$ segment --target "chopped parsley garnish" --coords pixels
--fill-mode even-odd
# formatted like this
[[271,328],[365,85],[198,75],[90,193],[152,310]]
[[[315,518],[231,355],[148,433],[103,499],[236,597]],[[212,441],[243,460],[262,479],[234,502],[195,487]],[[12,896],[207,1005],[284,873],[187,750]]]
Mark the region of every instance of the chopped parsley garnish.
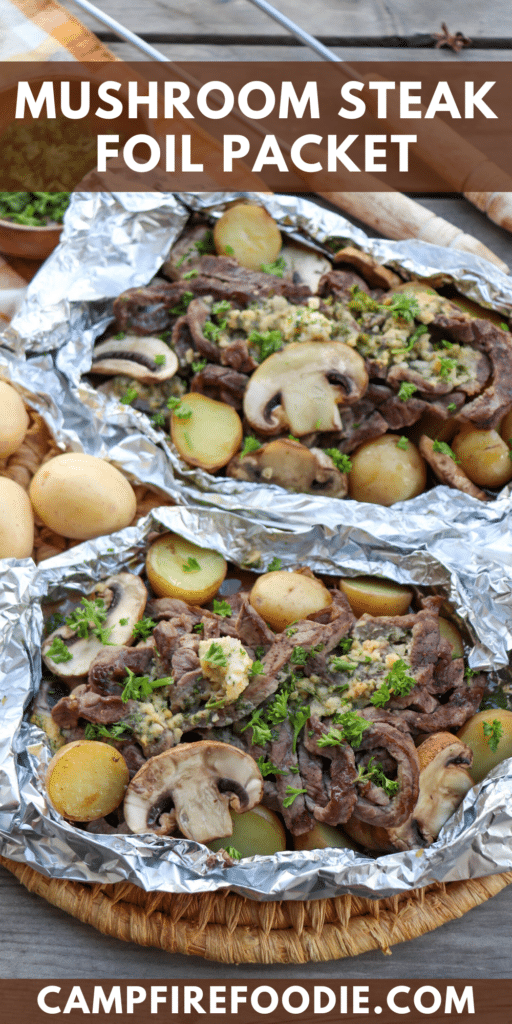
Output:
[[189,556],[186,562],[182,564],[181,568],[183,572],[187,573],[192,572],[196,572],[201,570],[200,564],[196,558]]
[[373,763],[375,758],[371,757],[365,770],[361,765],[358,770],[358,776],[356,782],[371,782],[383,789],[388,797],[394,796],[399,790],[399,781],[390,779],[384,773],[381,762]]
[[282,567],[282,560],[277,557],[273,557],[267,569],[267,572],[279,571]]
[[256,658],[258,659],[263,657],[265,653],[265,651],[264,646],[260,645],[258,645],[255,649]]
[[204,624],[201,622],[193,626],[193,632],[200,633],[204,632]]
[[503,322],[501,322],[499,326],[500,326],[500,328],[506,331],[509,331],[510,329],[509,325],[507,323]]
[[132,639],[144,640],[148,638],[152,633],[153,630],[156,626],[158,624],[148,617],[144,617],[134,625],[132,633]]
[[296,634],[298,630],[296,626],[292,624],[284,630],[285,634],[290,638]]
[[472,678],[479,673],[479,670],[477,670],[473,669],[468,666],[466,666],[464,672],[464,676],[467,680]]
[[433,451],[439,453],[449,456],[455,463],[459,464],[460,460],[456,456],[450,446],[445,442],[434,440],[433,443]]
[[[41,227],[51,223],[61,222],[70,200],[71,192],[0,192],[0,217],[21,225]],[[34,157],[34,141],[25,144],[25,157],[37,161],[37,156],[41,157],[41,152]],[[50,152],[58,152],[58,139],[54,138],[54,146],[50,147]],[[14,153],[11,142],[10,151]]]
[[213,602],[213,609],[214,613],[219,615],[223,617],[230,617],[232,614],[232,607],[227,601],[214,599]]
[[402,659],[398,659],[393,665],[391,669],[386,676],[384,681],[393,691],[396,696],[408,695],[417,684],[417,682],[415,678],[407,674],[407,665]]
[[349,456],[335,448],[330,448],[328,449],[324,449],[325,454],[329,456],[338,470],[344,473],[349,473],[352,468],[352,463]]
[[271,760],[266,760],[265,755],[262,755],[255,760],[263,777],[266,777],[270,775],[283,775],[287,773],[273,764]]
[[119,625],[124,626],[128,624],[128,618],[124,618],[119,620]]
[[450,342],[446,339],[442,339],[437,343],[445,349],[448,350],[454,347],[454,343]]
[[267,710],[267,718],[270,723],[277,724],[282,722],[287,718],[289,713],[288,704],[288,693],[283,691],[274,698],[272,703]]
[[297,443],[301,443],[299,439],[300,438],[298,438],[291,434],[289,434],[288,437],[288,439],[293,441]]
[[157,411],[151,418],[151,422],[153,426],[157,427],[161,427],[165,426],[165,415],[161,411]]
[[333,670],[339,672],[350,672],[354,671],[357,667],[357,663],[352,663],[341,657],[337,656],[333,656],[330,660],[330,664]]
[[154,358],[154,360],[155,364],[159,366],[161,365],[165,365],[166,358],[164,354],[157,354]]
[[112,628],[105,628],[104,624],[107,617],[107,609],[104,602],[101,598],[90,600],[84,597],[76,608],[66,619],[66,625],[74,631],[80,638],[85,639],[91,633],[103,644],[108,645]]
[[452,402],[447,407],[447,411],[451,412],[455,412],[457,410],[457,406],[456,403]]
[[262,272],[269,274],[282,278],[286,265],[285,261],[283,257],[279,257],[272,263],[263,263],[259,266]]
[[240,454],[242,458],[249,453],[257,450],[261,448],[261,444],[255,437],[251,436],[247,436],[244,440],[244,444]]
[[226,319],[219,324],[214,324],[212,320],[207,320],[203,326],[203,333],[206,338],[214,342],[217,342],[220,335],[227,325]]
[[215,667],[227,667],[227,658],[222,646],[218,643],[212,642],[204,658],[205,661]]
[[310,656],[310,652],[303,647],[298,644],[293,650],[290,656],[290,663],[294,665],[301,666],[305,665],[306,662]]
[[211,310],[214,315],[218,317],[223,316],[231,311],[231,303],[227,300],[221,300],[213,303]]
[[194,241],[194,246],[200,255],[214,253],[215,249],[213,233],[212,229],[208,229],[205,234],[204,238],[195,242]]
[[187,312],[188,306],[194,297],[192,292],[186,290],[179,300],[178,304],[174,307],[169,310],[169,313],[174,316],[182,316]]
[[295,800],[299,795],[307,793],[307,790],[304,788],[295,788],[288,785],[285,791],[285,796],[282,802],[284,808],[289,808],[293,804]]
[[349,310],[354,313],[381,312],[383,307],[365,291],[355,285],[350,289],[352,297],[348,304]]
[[121,395],[120,401],[122,404],[129,405],[138,397],[138,393],[137,389],[133,387],[129,387],[122,397]]
[[[417,300],[415,296],[407,293],[400,293],[393,296],[390,302],[383,306],[384,311],[389,310],[395,319],[402,319],[409,323],[413,322],[415,317],[419,315],[421,311]],[[419,333],[424,333],[426,329],[425,325],[421,325],[424,329]]]
[[232,246],[228,244],[224,247],[225,251],[226,254],[230,256],[234,256],[234,250]]
[[254,713],[248,723],[241,731],[243,732],[250,728],[252,729],[252,736],[251,741],[252,745],[263,745],[272,740],[272,734],[269,725],[262,720],[262,709]]
[[253,663],[249,671],[249,675],[252,676],[259,675],[264,673],[264,666],[261,660],[256,659]]
[[402,435],[397,443],[397,448],[401,449],[402,450],[407,451],[409,446],[409,441],[407,437]]
[[212,710],[218,708],[224,707],[226,703],[226,697],[219,698],[215,699],[212,696],[204,706],[206,710]]
[[349,652],[353,646],[354,640],[353,638],[347,636],[342,638],[341,638],[338,644],[339,649],[345,654]]
[[410,382],[402,381],[398,393],[398,398],[402,401],[408,401],[418,389],[416,385]]
[[126,703],[129,699],[140,700],[150,695],[157,688],[169,685],[173,683],[173,678],[168,676],[153,680],[150,680],[148,676],[136,676],[134,672],[126,667],[126,674],[127,678],[121,696],[122,701]]
[[124,733],[131,730],[131,726],[124,722],[117,722],[108,727],[104,725],[89,723],[85,726],[84,734],[84,738],[88,740],[94,740],[100,737],[105,737],[109,739],[117,739],[122,738]]
[[174,396],[171,396],[167,401],[167,408],[171,411],[173,415],[180,419],[185,420],[189,419],[192,415],[192,410],[183,406],[182,399]]
[[226,854],[233,860],[238,861],[242,859],[242,854],[238,850],[231,846],[230,846],[225,849]]
[[264,333],[254,330],[249,334],[248,339],[249,343],[255,346],[259,349],[260,362],[263,362],[267,357],[281,349],[283,345],[283,337],[281,331],[277,330],[270,330]]
[[299,734],[306,723],[310,716],[310,706],[308,705],[307,707],[301,708],[294,714],[293,714],[288,717],[293,729],[293,741],[292,746],[293,752],[296,752],[296,747]]
[[392,695],[390,688],[384,681],[379,688],[374,691],[370,698],[370,702],[376,707],[383,707],[391,699]]
[[347,711],[334,716],[333,721],[334,725],[330,728],[329,732],[318,740],[318,746],[323,747],[339,745],[343,742],[347,742],[352,746],[358,746],[361,742],[363,732],[369,728],[371,724],[356,713],[351,711]]
[[67,662],[73,659],[73,655],[61,637],[54,637],[51,645],[45,655],[58,664]]
[[126,336],[126,332],[124,331],[120,331],[115,335],[113,336],[113,340],[123,340]]
[[196,360],[191,363],[191,366],[194,373],[198,373],[202,371],[206,367],[207,363],[206,358],[200,360]]
[[405,354],[411,351],[414,346],[420,337],[426,333],[427,333],[427,326],[421,323],[411,335],[407,344],[404,348],[399,349],[395,350],[395,354]]
[[447,357],[443,357],[439,359],[440,367],[438,372],[438,376],[442,378],[447,380],[452,372],[456,368],[457,364],[457,360]]
[[495,753],[497,751],[500,739],[503,734],[503,725],[499,720],[495,719],[491,722],[483,722],[483,732],[491,751]]

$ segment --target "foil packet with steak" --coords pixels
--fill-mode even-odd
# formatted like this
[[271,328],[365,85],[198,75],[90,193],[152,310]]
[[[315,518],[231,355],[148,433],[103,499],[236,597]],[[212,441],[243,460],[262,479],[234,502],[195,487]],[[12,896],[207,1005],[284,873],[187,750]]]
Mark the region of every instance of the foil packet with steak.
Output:
[[452,289],[435,289],[431,280],[402,279],[397,273],[351,245],[340,248],[331,259],[286,239],[275,260],[247,267],[239,262],[252,260],[222,241],[223,219],[238,211],[241,237],[247,211],[266,212],[260,207],[244,203],[231,206],[212,228],[204,218],[194,217],[174,246],[159,275],[148,286],[127,289],[114,302],[115,322],[94,348],[90,379],[100,390],[149,415],[154,426],[169,429],[175,452],[187,466],[247,483],[272,484],[289,491],[389,505],[414,497],[438,481],[486,502],[512,478],[512,346],[507,321],[466,301]]

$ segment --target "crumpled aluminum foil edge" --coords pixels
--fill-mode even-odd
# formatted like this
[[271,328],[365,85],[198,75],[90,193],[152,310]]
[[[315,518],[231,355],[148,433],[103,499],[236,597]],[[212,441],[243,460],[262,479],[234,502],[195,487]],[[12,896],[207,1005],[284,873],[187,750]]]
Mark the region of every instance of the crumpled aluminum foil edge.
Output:
[[[15,731],[10,760],[5,743],[0,764],[3,776],[0,828],[3,856],[23,861],[49,877],[108,882],[127,880],[147,890],[194,893],[227,889],[258,900],[325,898],[347,892],[379,898],[437,882],[479,876],[510,868],[512,853],[511,802],[512,760],[501,764],[479,787],[472,789],[433,847],[373,859],[347,851],[283,852],[270,857],[254,857],[228,868],[196,843],[150,836],[92,835],[64,822],[47,804],[42,780],[50,755],[41,730],[22,719],[23,706],[39,684],[41,619],[39,600],[50,592],[53,597],[68,588],[80,591],[105,575],[127,568],[137,573],[143,567],[146,538],[151,531],[171,529],[194,541],[207,536],[208,544],[241,565],[258,550],[264,566],[278,552],[286,568],[305,561],[317,572],[380,572],[396,580],[445,590],[459,613],[468,619],[476,581],[505,593],[510,604],[512,573],[506,575],[498,563],[475,567],[476,576],[442,560],[442,540],[435,555],[411,532],[406,538],[407,558],[399,557],[398,545],[387,544],[369,522],[348,526],[345,532],[316,527],[269,530],[251,518],[220,510],[188,507],[159,508],[137,525],[112,536],[86,542],[20,576],[17,565],[2,563],[3,593],[15,595],[4,608],[0,603],[0,635],[7,639],[0,678],[15,682],[9,719],[10,735]],[[471,656],[493,668],[502,664],[498,625],[493,608],[488,621],[476,623],[477,643]],[[391,516],[393,533],[398,537],[404,525],[400,516]],[[445,552],[454,548],[456,530],[444,535]]]

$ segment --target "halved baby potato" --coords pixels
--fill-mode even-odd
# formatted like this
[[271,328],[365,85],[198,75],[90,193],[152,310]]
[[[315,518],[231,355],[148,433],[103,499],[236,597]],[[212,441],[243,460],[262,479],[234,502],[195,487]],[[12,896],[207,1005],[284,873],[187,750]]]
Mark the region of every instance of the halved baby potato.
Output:
[[462,638],[459,630],[452,622],[440,616],[439,619],[439,630],[441,638],[448,640],[452,648],[452,659],[455,659],[463,657],[464,651]]
[[34,543],[34,512],[29,497],[23,487],[17,482],[6,477],[0,477],[0,558],[14,558],[19,559],[31,557]]
[[313,829],[303,834],[294,837],[293,843],[295,850],[307,850],[326,849],[330,848],[358,850],[356,844],[343,833],[342,830],[321,822],[315,822]]
[[4,381],[0,381],[0,407],[2,411],[0,422],[0,458],[7,458],[18,450],[26,435],[29,425],[29,417],[22,398],[13,387]]
[[271,628],[280,633],[288,626],[328,607],[332,604],[332,598],[328,590],[320,580],[298,572],[276,571],[261,575],[252,588],[250,599],[252,606]]
[[339,587],[346,596],[352,610],[357,617],[365,613],[375,616],[400,616],[406,613],[411,603],[413,596],[413,591],[405,585],[401,585],[393,581],[366,576],[352,578],[340,579]]
[[496,430],[483,430],[470,427],[466,427],[454,437],[451,447],[462,468],[472,482],[482,487],[501,487],[512,478],[512,464],[509,445]]
[[202,548],[176,534],[168,533],[157,539],[148,550],[146,561],[146,572],[152,588],[159,597],[175,597],[192,604],[202,604],[210,600],[218,591],[226,575],[227,564],[223,556],[214,551]]
[[[512,756],[512,711],[496,708],[483,710],[472,716],[459,731],[457,735],[473,752],[473,764],[469,771],[475,783],[479,782],[495,767],[504,760]],[[499,724],[497,730],[495,723]]]
[[30,484],[29,496],[35,510],[45,525],[60,535],[70,539],[85,540],[112,533],[130,525],[136,513],[136,495],[130,483],[115,466],[103,459],[83,453],[65,453],[51,459],[39,467]]
[[81,739],[70,743],[61,748],[50,761],[46,777],[46,787],[51,801],[57,812],[68,820],[82,822],[96,820],[109,814],[121,804],[129,782],[129,773],[127,765],[121,753],[111,745],[101,742]]
[[286,849],[286,834],[280,819],[274,812],[260,804],[249,811],[237,814],[230,811],[233,823],[233,832],[229,838],[217,839],[208,843],[209,848],[214,851],[231,847],[238,851],[242,857],[249,857],[255,855],[271,855]]
[[185,462],[212,472],[224,467],[241,447],[243,436],[242,423],[238,414],[231,406],[197,393],[191,393],[183,397],[179,410],[173,413],[171,423],[171,438]]
[[269,213],[262,207],[253,204],[239,203],[229,208],[216,223],[214,230],[214,244],[218,254],[233,256],[242,266],[252,270],[259,270],[263,264],[272,264],[280,253],[282,242],[280,233],[276,223]]
[[352,468],[349,474],[349,496],[354,500],[388,506],[400,501],[411,499],[423,491],[426,484],[426,465],[415,445],[410,440],[402,442],[400,437],[394,434],[386,434],[376,439],[366,442],[351,455]]

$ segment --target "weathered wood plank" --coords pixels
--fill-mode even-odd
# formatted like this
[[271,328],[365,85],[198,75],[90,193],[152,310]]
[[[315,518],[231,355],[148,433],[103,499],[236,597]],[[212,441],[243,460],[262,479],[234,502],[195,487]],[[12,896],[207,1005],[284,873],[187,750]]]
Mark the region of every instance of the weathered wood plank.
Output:
[[[493,0],[491,5],[468,4],[466,0],[453,0],[448,7],[445,0],[396,0],[392,5],[376,0],[316,0],[306,8],[291,0],[275,0],[275,7],[314,35],[327,36],[359,37],[363,40],[385,36],[413,36],[419,33],[429,35],[440,30],[441,21],[447,21],[451,31],[461,31],[471,38],[512,36],[512,6],[508,0]],[[184,34],[217,35],[238,33],[242,39],[252,35],[283,36],[284,29],[246,0],[189,0],[184,4],[171,0],[146,1],[142,6],[139,0],[100,0],[98,7],[137,33],[162,32],[175,39]],[[95,28],[96,21],[73,5],[72,0],[65,0],[65,5],[89,27]]]
[[0,902],[3,912],[3,926],[0,932],[0,976],[6,978],[36,978],[41,979],[68,978],[129,979],[218,977],[243,979],[364,978],[511,978],[512,970],[509,952],[512,944],[512,886],[467,914],[463,921],[457,920],[413,941],[395,946],[391,957],[375,951],[357,957],[320,964],[290,965],[219,965],[199,958],[175,955],[106,937],[29,893],[5,869],[0,869]]
[[[237,44],[203,43],[180,43],[176,37],[174,42],[157,42],[151,44],[171,61],[197,61],[201,62],[230,61],[248,62],[253,61],[319,61],[323,59],[306,47],[241,43]],[[446,50],[433,50],[422,48],[397,49],[389,47],[358,46],[354,47],[340,47],[333,46],[332,51],[341,60],[349,62],[364,61],[397,61],[397,53],[401,62],[416,62],[420,61],[451,62],[512,61],[512,51],[499,49],[485,50],[464,50],[458,55]],[[140,51],[127,43],[115,40],[106,44],[114,54],[124,60],[147,60]]]

